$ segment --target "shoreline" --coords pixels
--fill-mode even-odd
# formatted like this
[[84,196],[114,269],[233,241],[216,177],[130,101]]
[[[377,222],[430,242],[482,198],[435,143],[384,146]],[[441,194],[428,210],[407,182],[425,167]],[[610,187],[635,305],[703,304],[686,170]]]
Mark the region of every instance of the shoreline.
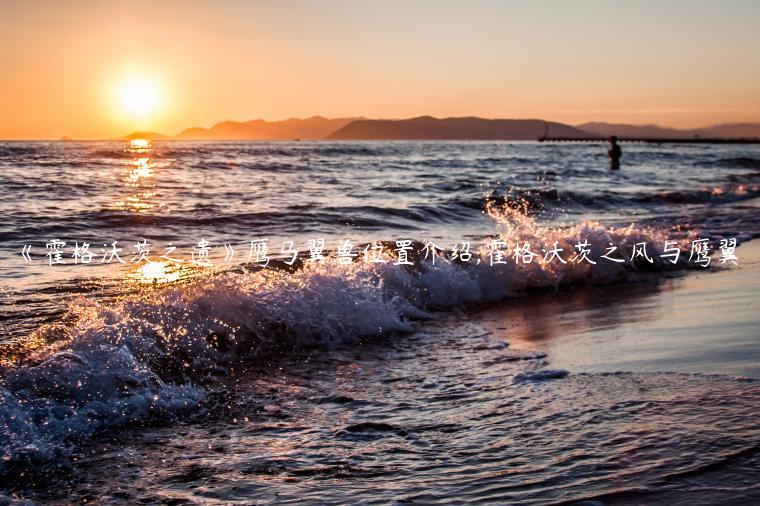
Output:
[[541,296],[528,298],[511,307],[503,306],[485,309],[477,315],[493,333],[493,338],[508,341],[516,350],[546,352],[550,368],[566,369],[571,372],[687,372],[760,378],[760,291],[755,280],[760,279],[760,239],[743,243],[738,250],[739,264],[713,272],[696,273],[692,271],[655,281],[575,290],[556,296]]

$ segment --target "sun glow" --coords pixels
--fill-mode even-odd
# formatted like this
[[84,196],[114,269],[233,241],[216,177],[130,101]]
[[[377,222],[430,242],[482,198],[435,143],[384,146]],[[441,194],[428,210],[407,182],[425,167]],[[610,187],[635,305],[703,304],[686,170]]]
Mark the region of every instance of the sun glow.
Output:
[[146,119],[153,115],[161,104],[161,90],[156,82],[143,77],[133,77],[119,85],[117,92],[117,99],[122,114],[127,117],[135,119]]
[[129,143],[129,149],[136,152],[143,152],[147,151],[150,147],[150,141],[146,139],[131,139]]

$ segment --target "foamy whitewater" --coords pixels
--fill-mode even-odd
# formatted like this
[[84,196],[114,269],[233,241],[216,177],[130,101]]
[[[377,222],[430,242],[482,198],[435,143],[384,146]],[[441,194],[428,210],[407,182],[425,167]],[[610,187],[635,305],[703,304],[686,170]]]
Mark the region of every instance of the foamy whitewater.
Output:
[[[604,146],[556,146],[525,143],[166,143],[137,149],[118,143],[59,143],[0,143],[0,185],[3,189],[0,257],[3,363],[0,370],[0,474],[7,498],[98,500],[102,502],[314,502],[485,501],[538,504],[588,499],[615,503],[636,502],[655,492],[665,502],[698,482],[697,497],[757,498],[756,470],[760,438],[755,423],[760,391],[752,378],[667,373],[572,374],[552,366],[541,351],[518,350],[491,335],[478,318],[478,308],[519,305],[527,298],[691,275],[700,268],[686,262],[691,239],[736,237],[740,243],[758,236],[760,150],[752,146],[625,146],[624,169],[617,175],[606,170]],[[309,238],[324,237],[329,249],[340,239],[385,242],[384,263],[298,262],[292,269],[275,260],[267,270],[241,260],[146,281],[135,264],[49,265],[43,251],[48,240],[130,244],[146,238],[160,252],[169,243],[188,249],[204,237],[224,256],[223,242],[243,250],[247,241],[262,237],[304,245]],[[600,253],[612,242],[624,252],[645,241],[655,262],[489,265],[485,239],[558,246],[571,253],[580,238]],[[455,262],[447,255],[411,266],[393,265],[392,240],[453,244],[465,240],[478,243],[480,264]],[[676,240],[686,255],[676,266],[660,257],[666,240]],[[19,255],[24,244],[33,244],[33,263]]]

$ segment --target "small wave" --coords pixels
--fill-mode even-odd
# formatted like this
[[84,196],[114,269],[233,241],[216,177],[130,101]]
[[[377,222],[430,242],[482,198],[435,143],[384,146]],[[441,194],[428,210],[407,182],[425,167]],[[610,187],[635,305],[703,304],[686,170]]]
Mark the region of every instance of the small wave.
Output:
[[555,188],[533,188],[511,189],[503,194],[492,193],[486,196],[486,201],[514,209],[524,214],[535,215],[542,211],[556,209],[563,210],[581,207],[592,207],[596,210],[629,206],[633,203],[644,204],[700,204],[736,202],[760,196],[760,186],[745,182],[747,178],[743,177],[736,183],[699,190],[667,191],[652,193],[622,194],[611,191],[583,193],[570,191],[561,191]]
[[357,156],[377,156],[383,154],[383,150],[372,147],[368,145],[346,145],[340,144],[338,145],[327,145],[325,146],[319,145],[312,150],[316,154],[334,156],[352,155]]
[[5,158],[14,159],[18,157],[23,157],[38,154],[38,149],[34,146],[26,145],[22,145],[0,144],[0,159]]
[[705,163],[700,161],[700,165],[704,165],[718,167],[737,168],[756,169],[760,169],[760,159],[752,157],[740,156],[741,157],[722,158]]
[[442,158],[438,157],[434,158],[427,158],[416,160],[409,162],[410,165],[415,166],[435,168],[480,168],[502,170],[506,167],[513,167],[517,165],[524,165],[535,164],[537,160],[524,157],[514,156],[506,156],[504,157],[486,157],[464,158],[448,157]]
[[614,192],[592,193],[584,193],[554,188],[512,188],[501,194],[491,193],[486,196],[486,207],[490,204],[508,207],[527,215],[535,215],[545,210],[560,210],[585,206],[592,206],[596,209],[603,209],[623,202],[625,197]]
[[93,150],[90,154],[88,158],[122,159],[135,159],[135,153],[124,147],[119,148],[109,149],[99,149]]
[[671,191],[652,194],[641,194],[633,198],[634,201],[642,203],[692,204],[700,204],[714,202],[733,202],[741,200],[754,198],[760,195],[760,187],[752,185],[733,185],[731,186],[722,186],[709,189],[689,191]]
[[516,382],[539,381],[544,381],[552,379],[557,379],[566,377],[569,373],[568,371],[559,369],[555,370],[545,369],[527,372],[521,372],[514,376],[513,381]]

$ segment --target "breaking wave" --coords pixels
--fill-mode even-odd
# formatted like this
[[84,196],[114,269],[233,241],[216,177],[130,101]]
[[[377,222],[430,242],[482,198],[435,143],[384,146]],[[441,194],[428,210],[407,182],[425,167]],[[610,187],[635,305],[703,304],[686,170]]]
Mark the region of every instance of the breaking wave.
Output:
[[487,212],[499,225],[501,240],[529,242],[535,247],[555,244],[569,254],[579,239],[586,239],[594,251],[604,251],[610,242],[629,252],[634,243],[647,242],[655,263],[544,263],[538,262],[489,265],[487,248],[483,247],[468,265],[443,257],[406,267],[394,265],[389,245],[383,253],[384,263],[355,262],[344,266],[331,257],[326,262],[306,265],[289,273],[286,269],[236,269],[105,304],[82,296],[71,305],[65,323],[41,327],[29,341],[47,343],[1,366],[0,373],[0,445],[3,449],[0,476],[64,459],[80,441],[106,428],[161,422],[201,409],[206,394],[235,371],[297,346],[346,346],[358,340],[370,340],[414,331],[416,322],[431,317],[431,312],[469,303],[496,301],[535,291],[549,291],[580,284],[602,284],[635,280],[677,267],[659,258],[666,231],[647,226],[608,227],[596,222],[585,222],[569,227],[544,227],[508,205],[489,202]]

